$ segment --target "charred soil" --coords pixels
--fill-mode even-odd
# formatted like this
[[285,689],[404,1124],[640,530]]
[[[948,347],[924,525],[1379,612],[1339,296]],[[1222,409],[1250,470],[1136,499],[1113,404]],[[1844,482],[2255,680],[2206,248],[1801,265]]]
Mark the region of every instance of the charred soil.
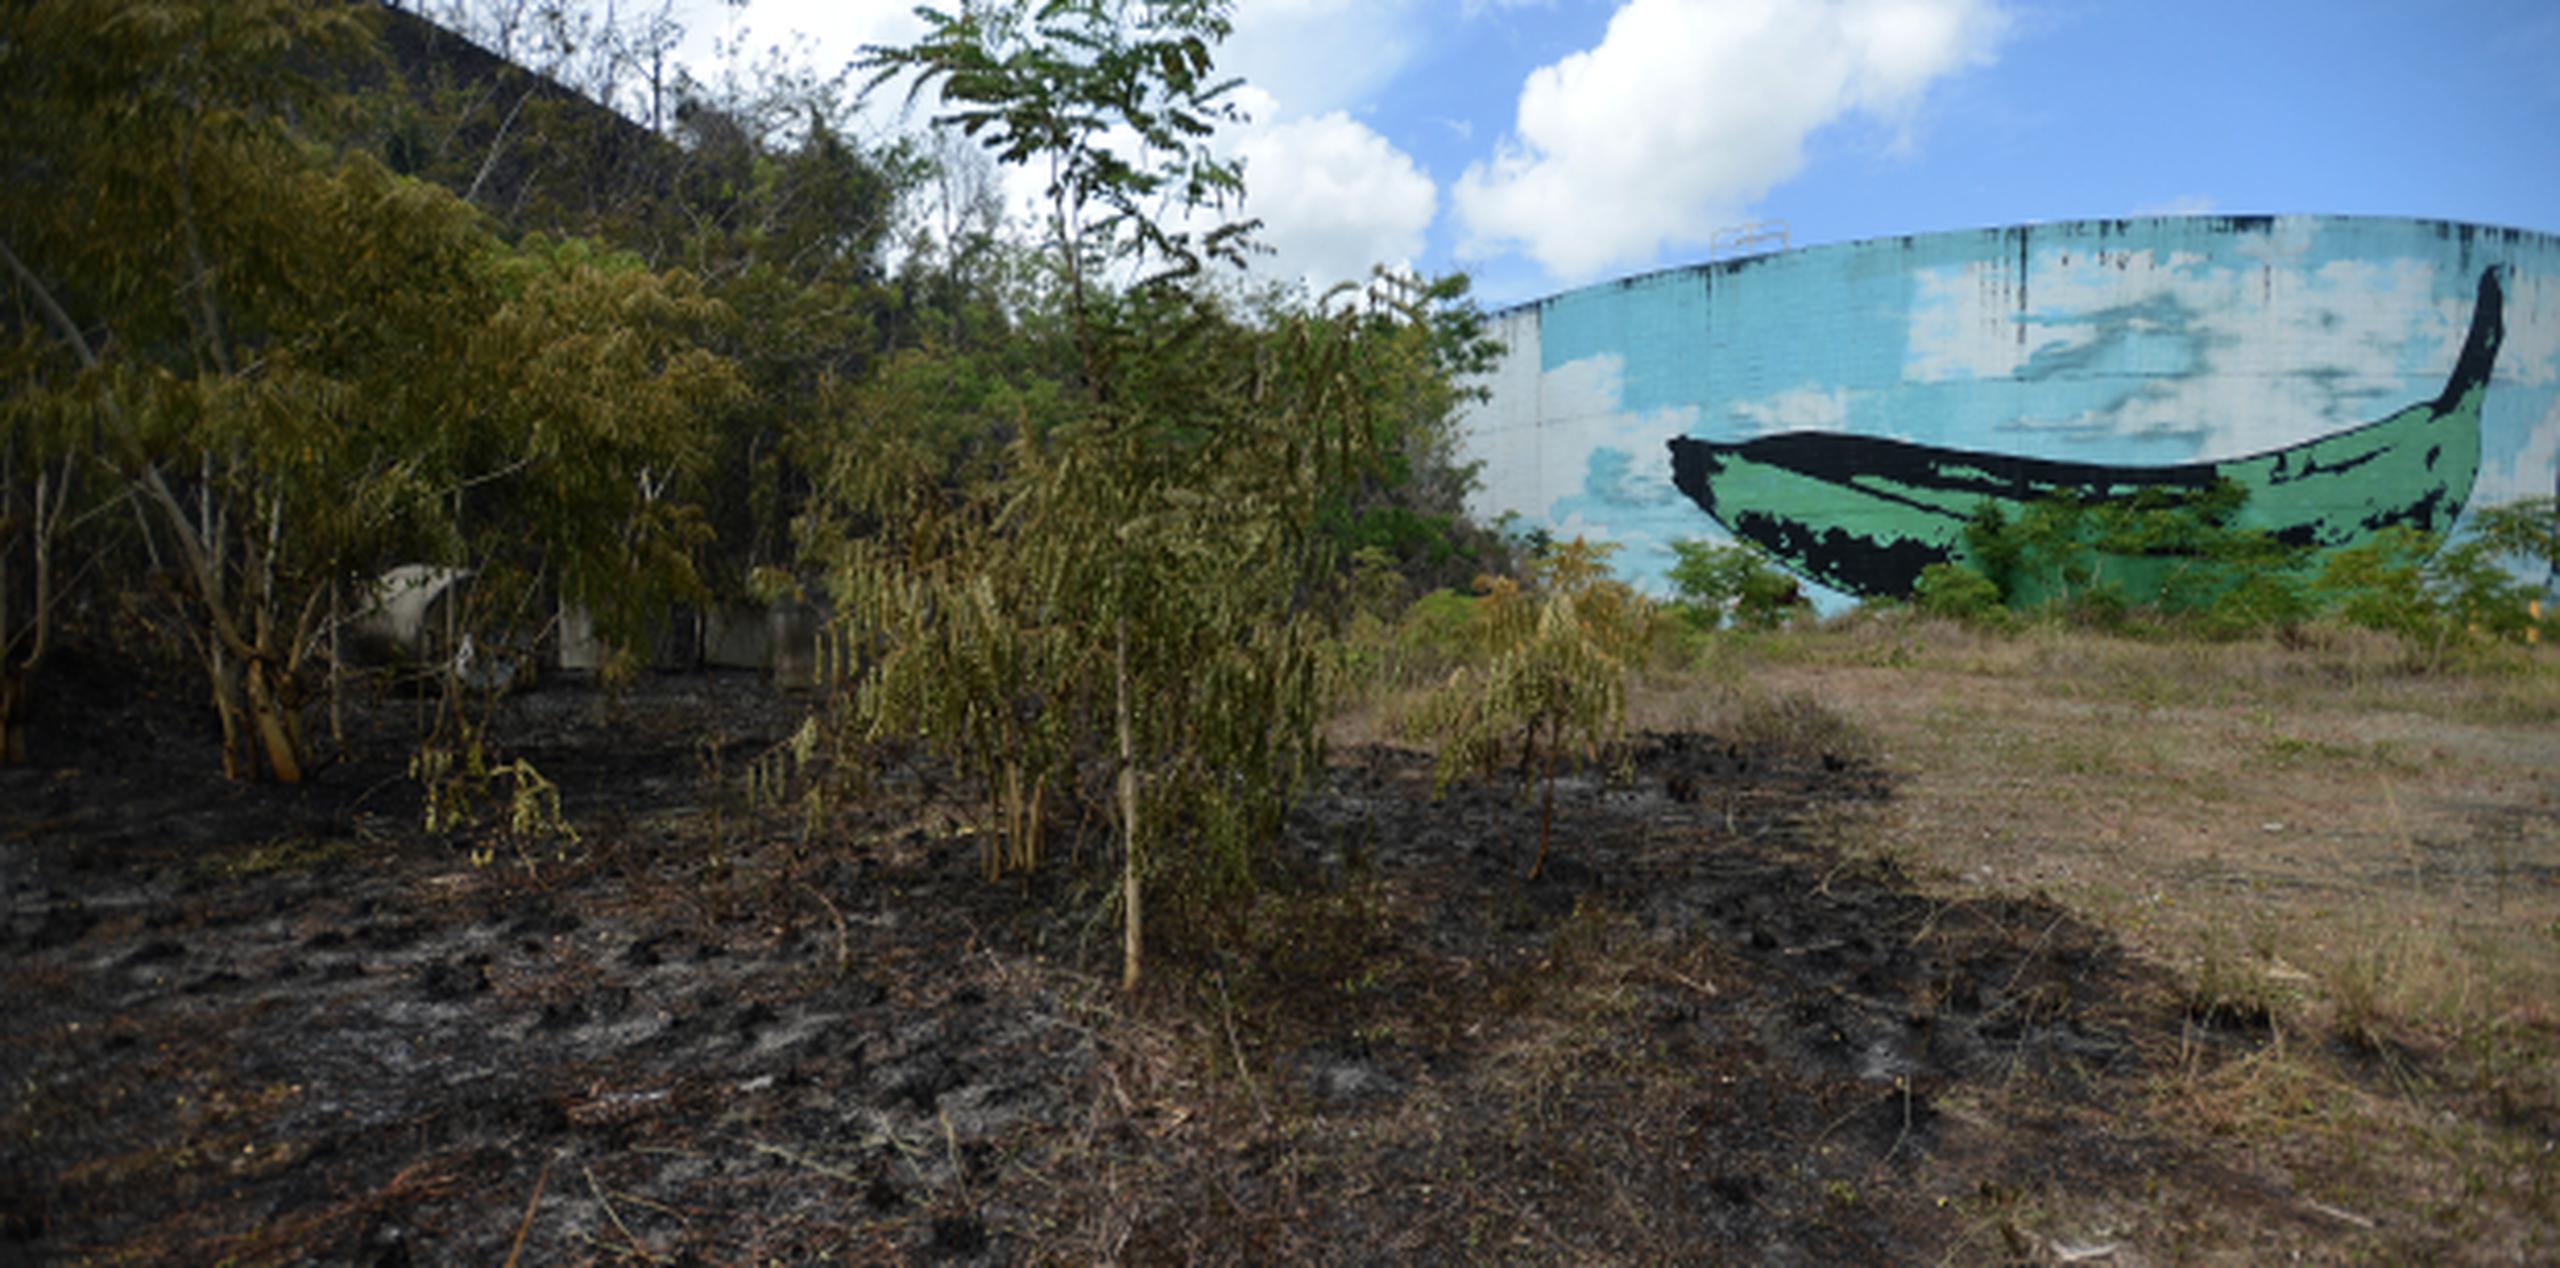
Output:
[[[1137,999],[1106,988],[1112,932],[1081,870],[1108,866],[1098,841],[1029,882],[985,883],[966,821],[904,781],[820,821],[742,806],[736,772],[798,723],[800,706],[747,677],[659,677],[622,696],[554,683],[505,703],[494,733],[560,785],[579,841],[517,848],[423,832],[395,740],[418,706],[394,698],[358,711],[358,759],[297,790],[224,784],[190,714],[140,690],[93,683],[92,726],[53,765],[0,771],[7,1017],[0,1024],[0,1260],[424,1263],[851,1261],[1903,1261],[2045,1259],[2076,1249],[2023,1231],[2018,1213],[2056,1186],[2140,1205],[2157,1175],[2213,1176],[2213,1157],[2144,1126],[2140,1095],[2182,1046],[2250,1042],[2189,1019],[2171,982],[2062,909],[2031,898],[1937,895],[1824,827],[1892,794],[1890,776],[1839,754],[1764,748],[1701,733],[1646,736],[1621,768],[1562,785],[1546,875],[1526,882],[1541,811],[1512,788],[1434,789],[1427,758],[1386,747],[1344,752],[1293,819],[1258,899],[1172,946]],[[2234,1171],[2224,1200],[2299,1215]]]

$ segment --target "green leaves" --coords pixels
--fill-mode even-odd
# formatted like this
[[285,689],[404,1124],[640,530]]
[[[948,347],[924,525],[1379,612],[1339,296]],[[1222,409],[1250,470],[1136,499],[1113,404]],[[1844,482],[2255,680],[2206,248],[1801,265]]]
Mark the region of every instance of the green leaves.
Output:
[[[1985,504],[1967,529],[1970,564],[1936,564],[1924,570],[1916,596],[1924,609],[1944,615],[1996,622],[2012,611],[2050,610],[2114,620],[2139,612],[2219,637],[2290,628],[2324,616],[2398,635],[2431,659],[2484,639],[2523,641],[2541,632],[2531,605],[2545,588],[2518,578],[2510,563],[2560,567],[2560,517],[2549,497],[2472,510],[2467,534],[2452,542],[2401,523],[2384,526],[2354,545],[2322,552],[2289,544],[2245,525],[2246,496],[2236,483],[2225,481],[2197,494],[2155,490],[2112,502],[2086,503],[2070,495],[2049,496],[2013,514]],[[2137,608],[2128,595],[2147,596]]]
[[1759,629],[1773,628],[1803,604],[1798,583],[1756,546],[1738,542],[1725,545],[1682,539],[1671,544],[1676,558],[1668,576],[1681,601],[1683,617],[1700,628],[1715,629],[1729,612],[1736,624]]
[[[2249,524],[2244,513],[2250,492],[2235,480],[2221,479],[2197,491],[2158,486],[2110,500],[2086,500],[2069,489],[2012,509],[1986,500],[1964,530],[1965,556],[2014,610],[2047,607],[2119,611],[2137,602],[2170,614],[2201,614],[2228,632],[2294,623],[2309,615],[2281,580],[2299,572],[2310,553]],[[1942,597],[1958,594],[1941,578]]]
[[138,497],[142,555],[170,559],[186,582],[181,629],[204,657],[233,772],[295,780],[308,767],[299,731],[307,667],[346,604],[388,566],[425,562],[470,569],[487,620],[510,611],[519,625],[551,580],[627,614],[689,586],[697,520],[682,495],[707,454],[700,420],[735,394],[734,375],[697,342],[723,315],[685,278],[651,273],[626,254],[537,239],[509,248],[455,196],[315,142],[314,116],[337,108],[315,69],[362,53],[360,7],[309,0],[58,0],[0,9],[0,61],[8,62],[0,124],[12,171],[0,198],[0,244],[10,247],[9,294],[47,316],[45,343],[22,348],[37,373],[8,382],[10,413],[82,420],[61,434]]
[[2545,596],[2544,587],[2517,579],[2501,562],[2519,556],[2545,564],[2553,559],[2552,534],[2560,525],[2550,498],[2537,498],[2475,512],[2476,532],[2454,543],[2400,525],[2386,528],[2361,545],[2329,555],[2310,587],[2318,598],[2346,622],[2394,633],[2432,658],[2483,640],[2526,642],[2551,631],[2554,614],[2536,615],[2532,605]]
[[988,810],[989,872],[1035,867],[1044,856],[1048,821],[1073,805],[1117,804],[1129,870],[1177,929],[1198,928],[1245,885],[1285,806],[1319,762],[1320,666],[1339,575],[1330,543],[1313,531],[1316,507],[1393,429],[1375,412],[1409,396],[1396,378],[1434,372],[1413,354],[1420,330],[1383,307],[1264,311],[1247,320],[1211,297],[1168,287],[1103,296],[1082,335],[1112,374],[1094,394],[1067,391],[1008,349],[903,352],[848,395],[845,417],[811,436],[828,457],[802,535],[837,604],[839,637],[858,652],[834,731],[863,745],[923,749],[975,787]]
[[909,97],[936,86],[947,108],[935,119],[978,141],[1002,163],[1047,163],[1053,244],[1080,279],[1085,253],[1159,267],[1158,282],[1196,273],[1205,260],[1244,261],[1243,226],[1230,225],[1199,236],[1173,226],[1195,208],[1224,206],[1244,191],[1241,164],[1217,158],[1206,143],[1218,126],[1244,117],[1230,98],[1240,79],[1212,80],[1212,48],[1233,30],[1228,0],[1002,0],[964,5],[958,13],[919,6],[929,34],[911,47],[867,47],[856,65],[870,73],[870,88],[910,74]]

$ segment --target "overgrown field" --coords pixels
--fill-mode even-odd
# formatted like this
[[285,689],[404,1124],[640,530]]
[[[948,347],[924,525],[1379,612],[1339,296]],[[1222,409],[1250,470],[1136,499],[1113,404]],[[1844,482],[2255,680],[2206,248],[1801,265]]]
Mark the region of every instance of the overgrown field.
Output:
[[[1251,899],[1160,935],[1145,989],[1119,993],[1107,825],[1060,833],[1043,868],[987,885],[974,807],[929,765],[896,765],[821,817],[747,803],[740,773],[797,724],[803,706],[746,677],[649,677],[623,697],[555,683],[506,702],[496,723],[562,791],[576,840],[429,837],[397,768],[342,767],[297,790],[219,783],[192,714],[111,674],[65,674],[94,725],[51,766],[0,771],[8,1014],[0,1024],[0,1257],[82,1262],[1535,1261],[1560,1262],[2535,1262],[2560,1250],[2560,662],[2547,647],[2417,671],[2395,643],[2318,632],[2282,643],[2135,642],[2052,628],[1997,636],[1904,615],[1702,640],[1694,662],[1636,680],[1631,743],[1600,767],[1562,770],[1552,812],[1511,778],[1436,786],[1432,756],[1395,738],[1419,698],[1384,689],[1334,721],[1325,783],[1294,812]],[[395,732],[413,705],[395,698],[357,709],[351,725]]]

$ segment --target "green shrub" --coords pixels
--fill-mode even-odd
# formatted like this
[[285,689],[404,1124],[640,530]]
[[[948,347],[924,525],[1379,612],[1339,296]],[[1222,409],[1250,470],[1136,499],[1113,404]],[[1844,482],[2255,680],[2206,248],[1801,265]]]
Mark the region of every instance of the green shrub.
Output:
[[2007,615],[1999,586],[1981,572],[1966,565],[1944,562],[1927,566],[1919,576],[1914,589],[1915,605],[1925,613],[1969,622],[1999,624]]
[[2299,574],[2307,553],[2236,522],[2248,492],[2228,479],[2202,490],[2145,489],[2127,498],[2092,501],[2061,491],[2012,514],[1987,501],[1966,529],[1967,554],[1975,568],[1997,586],[2003,602],[2014,611],[2051,611],[2085,623],[2120,626],[2138,610],[2181,618],[2205,617],[2204,626],[2230,633],[2299,621],[2308,613],[2295,585],[2282,579]]
[[2395,524],[2363,544],[2328,556],[2311,589],[2336,616],[2351,624],[2392,633],[2438,657],[2482,640],[2518,642],[2541,636],[2555,625],[2549,612],[2537,617],[2533,608],[2543,588],[2518,579],[2499,562],[2512,554],[2544,561],[2548,540],[2535,518],[2551,522],[2551,499],[2533,499],[2480,512],[2476,522],[2487,527],[2447,547],[2440,537]]
[[2434,657],[2483,640],[2524,641],[2554,631],[2554,618],[2533,608],[2547,587],[2519,580],[2506,564],[2518,558],[2560,577],[2560,511],[2551,497],[2474,510],[2459,542],[2395,524],[2353,547],[2317,554],[2237,524],[2246,490],[2226,480],[2204,491],[2145,490],[2129,498],[2092,503],[2065,491],[2014,512],[1986,501],[1966,530],[1966,562],[1931,565],[1914,588],[1918,606],[1934,614],[1982,622],[1998,606],[2107,628],[2234,637],[2270,630],[2290,631],[2324,616],[2394,634]]
[[1740,542],[1721,544],[1682,539],[1671,544],[1677,560],[1667,574],[1677,595],[1680,614],[1695,626],[1706,629],[1719,628],[1729,611],[1735,625],[1761,629],[1776,628],[1804,604],[1798,581],[1755,546]]
[[1398,649],[1417,659],[1429,659],[1443,664],[1456,662],[1467,654],[1479,598],[1442,588],[1421,596],[1406,611],[1394,634]]

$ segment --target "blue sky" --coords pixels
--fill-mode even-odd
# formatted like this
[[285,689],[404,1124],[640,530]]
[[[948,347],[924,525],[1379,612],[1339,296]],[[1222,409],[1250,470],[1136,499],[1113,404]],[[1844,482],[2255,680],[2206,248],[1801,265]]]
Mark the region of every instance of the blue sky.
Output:
[[[1508,304],[1595,280],[1697,261],[1718,227],[1781,219],[1800,245],[2029,221],[2190,211],[2388,213],[2560,230],[2560,4],[2544,0],[2220,0],[1243,0],[1223,66],[1246,79],[1254,123],[1221,143],[1243,157],[1280,274],[1327,282],[1376,261],[1473,272],[1487,301]],[[863,43],[913,38],[909,0],[678,0],[697,66],[716,67],[715,36],[762,48],[800,32],[819,64],[839,63]]]

